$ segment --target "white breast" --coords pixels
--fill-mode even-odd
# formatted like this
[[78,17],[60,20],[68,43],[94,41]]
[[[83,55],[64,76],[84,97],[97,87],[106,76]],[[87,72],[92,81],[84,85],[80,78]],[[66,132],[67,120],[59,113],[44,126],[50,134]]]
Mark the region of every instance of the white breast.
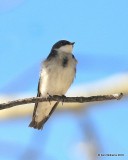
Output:
[[59,58],[58,57],[53,59],[52,61],[45,61],[42,69],[41,76],[41,80],[40,89],[42,96],[47,96],[47,94],[54,95],[65,95],[65,94],[73,81],[73,80],[75,76],[75,71],[76,61],[73,59],[71,54],[67,55],[66,53],[66,56],[68,56],[68,65],[65,67],[62,66],[62,59],[64,55],[65,54],[61,54]]

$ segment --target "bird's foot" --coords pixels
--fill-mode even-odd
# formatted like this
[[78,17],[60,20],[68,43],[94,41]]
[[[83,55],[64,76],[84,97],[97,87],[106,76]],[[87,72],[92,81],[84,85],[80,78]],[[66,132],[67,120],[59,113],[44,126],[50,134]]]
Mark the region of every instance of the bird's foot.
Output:
[[66,97],[67,96],[63,95],[61,96],[62,106],[64,102]]
[[47,99],[49,102],[51,106],[51,100],[49,100],[53,97],[48,93],[47,92],[48,97],[47,95]]

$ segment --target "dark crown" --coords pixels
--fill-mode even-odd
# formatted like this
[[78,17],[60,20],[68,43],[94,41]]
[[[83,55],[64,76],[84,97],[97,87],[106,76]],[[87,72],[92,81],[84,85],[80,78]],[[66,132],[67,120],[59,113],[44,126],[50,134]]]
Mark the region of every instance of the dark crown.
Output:
[[73,45],[74,43],[73,41],[73,43],[66,40],[61,40],[59,41],[53,45],[52,49],[57,49],[63,46],[68,45]]

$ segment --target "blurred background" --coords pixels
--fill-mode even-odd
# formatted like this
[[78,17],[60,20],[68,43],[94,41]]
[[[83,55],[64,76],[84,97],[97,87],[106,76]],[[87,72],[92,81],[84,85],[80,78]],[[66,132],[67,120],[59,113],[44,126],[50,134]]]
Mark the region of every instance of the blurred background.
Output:
[[[123,160],[127,159],[128,153],[128,96],[127,98],[128,90],[128,0],[96,0],[81,0],[77,1],[71,0],[46,0],[0,0],[0,102],[26,97],[36,96],[41,62],[47,57],[53,44],[59,40],[64,39],[75,42],[74,55],[78,60],[77,73],[75,81],[67,93],[67,96],[86,96],[118,93],[123,92],[125,96],[119,101],[114,100],[100,103],[68,104],[60,105],[45,125],[43,131],[38,131],[28,127],[31,119],[34,104],[19,106],[14,107],[10,109],[0,111],[0,159],[3,160],[80,160],[91,160],[118,159]],[[124,154],[124,156],[117,157],[117,156],[112,157],[100,156],[96,154]]]

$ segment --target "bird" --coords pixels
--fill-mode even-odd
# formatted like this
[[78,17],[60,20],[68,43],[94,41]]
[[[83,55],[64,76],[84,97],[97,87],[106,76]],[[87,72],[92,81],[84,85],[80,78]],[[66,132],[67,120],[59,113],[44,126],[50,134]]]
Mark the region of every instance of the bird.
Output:
[[[77,61],[75,57],[72,52],[73,52],[73,49],[75,42],[71,42],[66,40],[60,40],[53,45],[51,50],[47,58],[43,61],[40,74],[38,85],[38,88],[37,97],[42,97],[46,98],[50,96],[57,95],[61,96],[65,96],[65,94],[71,85],[76,75],[76,69]],[[33,127],[35,129],[42,130],[45,123],[49,118],[56,108],[59,103],[59,101],[53,102],[54,101],[50,102],[46,101],[47,102],[36,102],[35,105],[34,109],[31,124],[30,122],[29,127]]]

